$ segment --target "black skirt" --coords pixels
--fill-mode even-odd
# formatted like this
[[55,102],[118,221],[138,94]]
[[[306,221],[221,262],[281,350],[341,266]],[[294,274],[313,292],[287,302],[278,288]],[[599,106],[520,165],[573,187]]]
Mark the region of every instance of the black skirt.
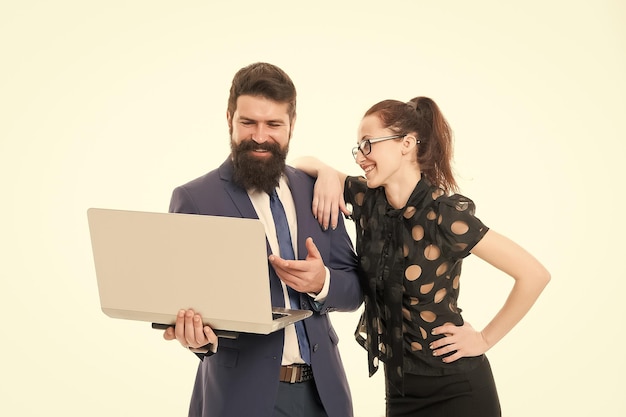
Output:
[[491,368],[487,358],[483,355],[483,361],[478,367],[468,372],[442,376],[426,376],[404,373],[404,396],[391,386],[387,377],[386,379],[386,417],[416,417],[420,416],[435,417],[501,417],[501,412],[499,400]]

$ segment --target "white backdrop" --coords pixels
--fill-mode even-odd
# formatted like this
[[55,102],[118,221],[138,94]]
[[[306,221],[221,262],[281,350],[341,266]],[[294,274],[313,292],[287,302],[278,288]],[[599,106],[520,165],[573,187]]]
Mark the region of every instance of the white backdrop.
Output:
[[[294,1],[232,2],[140,0],[124,1],[21,1],[0,4],[0,258],[0,305],[3,321],[0,372],[0,415],[185,416],[197,360],[174,343],[167,343],[147,324],[110,319],[100,312],[86,219],[88,206],[166,211],[172,189],[220,164],[229,151],[225,111],[230,80],[238,68],[259,60],[279,65],[291,75],[298,89],[298,119],[289,157],[313,154],[350,173],[359,174],[350,154],[361,114],[373,103],[386,98],[406,99],[427,94],[439,103],[456,133],[455,167],[464,193],[475,200],[481,220],[522,244],[544,262],[554,277],[536,306],[519,326],[489,353],[505,416],[626,416],[622,374],[626,369],[622,346],[616,340],[624,328],[621,305],[625,284],[621,259],[625,224],[618,218],[625,151],[626,6],[618,0],[578,1],[530,0],[513,5],[495,1],[319,1],[299,7]],[[369,380],[364,353],[352,337],[358,313],[333,315],[358,417],[378,417],[385,414],[382,371]],[[465,264],[460,303],[467,321],[482,328],[503,302],[513,280],[471,258]]]

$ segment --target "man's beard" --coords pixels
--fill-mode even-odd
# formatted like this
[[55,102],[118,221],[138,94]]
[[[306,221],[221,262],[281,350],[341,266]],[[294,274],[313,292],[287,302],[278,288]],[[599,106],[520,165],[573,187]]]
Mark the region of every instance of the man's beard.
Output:
[[[234,143],[231,137],[231,149],[234,166],[234,174],[233,179],[235,183],[246,189],[254,189],[269,193],[278,185],[280,178],[284,171],[286,158],[288,151],[288,145],[283,149],[276,143],[270,143],[266,142],[259,144],[251,140],[244,140],[237,144]],[[259,149],[270,151],[270,156],[259,158],[252,155],[251,151]]]

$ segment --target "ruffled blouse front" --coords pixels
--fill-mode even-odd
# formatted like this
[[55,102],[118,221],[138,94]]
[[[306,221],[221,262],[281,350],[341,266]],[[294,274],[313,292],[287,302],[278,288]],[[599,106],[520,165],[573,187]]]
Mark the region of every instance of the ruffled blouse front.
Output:
[[441,337],[430,334],[433,328],[449,323],[459,326],[464,324],[458,304],[462,260],[489,230],[474,214],[475,206],[471,200],[459,194],[447,195],[440,189],[431,185],[423,178],[418,183],[404,208],[395,210],[388,202],[383,188],[369,189],[363,177],[347,177],[345,185],[344,199],[352,205],[352,218],[356,224],[356,247],[362,271],[362,284],[365,294],[365,309],[356,332],[357,341],[368,351],[370,376],[376,372],[379,359],[386,363],[388,379],[399,391],[403,391],[403,377],[405,372],[422,375],[444,375],[466,371],[475,367],[480,357],[464,358],[448,364],[442,362],[442,358],[433,356],[429,344]]

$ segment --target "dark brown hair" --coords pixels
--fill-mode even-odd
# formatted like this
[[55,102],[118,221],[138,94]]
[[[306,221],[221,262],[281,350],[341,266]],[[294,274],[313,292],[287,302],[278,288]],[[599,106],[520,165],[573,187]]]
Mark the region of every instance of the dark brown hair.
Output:
[[240,69],[235,75],[232,82],[228,103],[227,110],[232,116],[236,109],[238,97],[242,95],[260,96],[279,103],[288,103],[288,114],[291,122],[296,114],[296,89],[291,79],[283,70],[276,66],[268,63],[257,62]]
[[396,100],[384,100],[371,107],[363,116],[375,115],[380,118],[384,127],[390,129],[398,134],[407,134],[413,132],[417,133],[419,144],[417,148],[417,159],[423,174],[430,183],[440,187],[447,192],[457,191],[458,186],[452,172],[453,139],[451,129],[436,103],[428,97],[415,97],[406,103]]

